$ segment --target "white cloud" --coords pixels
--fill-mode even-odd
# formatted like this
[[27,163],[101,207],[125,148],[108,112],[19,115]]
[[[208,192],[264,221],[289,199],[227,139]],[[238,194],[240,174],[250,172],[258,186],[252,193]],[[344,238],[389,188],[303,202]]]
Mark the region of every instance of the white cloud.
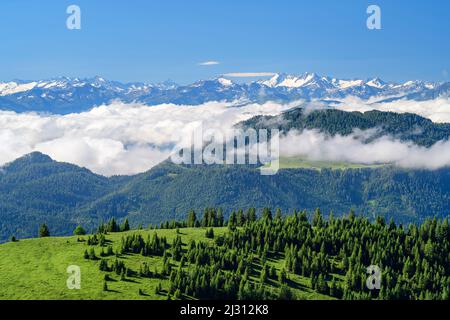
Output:
[[146,171],[169,156],[173,145],[179,145],[183,143],[175,138],[175,133],[182,139],[191,135],[192,131],[203,123],[203,128],[218,128],[227,130],[237,123],[259,114],[274,115],[293,107],[293,105],[281,105],[272,103],[247,105],[242,107],[236,107],[231,103],[212,102],[196,106],[184,106],[169,104],[150,107],[144,105],[115,103],[108,106],[101,106],[80,114],[60,115],[43,115],[28,113],[0,112],[0,166],[33,151],[40,151],[59,161],[69,162],[89,169],[97,173],[110,176],[116,174],[134,174]]
[[318,161],[344,162],[360,164],[393,164],[400,167],[411,168],[437,169],[443,167],[450,166],[450,141],[441,141],[428,148],[416,145],[411,142],[402,142],[391,137],[385,136],[378,139],[368,144],[363,141],[373,132],[356,132],[353,135],[345,136],[338,135],[331,137],[314,130],[306,130],[301,133],[294,131],[289,132],[286,136],[281,138],[280,143],[280,155],[288,157],[299,156]]
[[420,101],[408,100],[404,99],[391,102],[375,102],[362,100],[356,97],[349,97],[338,103],[331,104],[331,106],[337,109],[347,111],[359,111],[364,112],[374,110],[402,113],[413,113],[429,119],[437,123],[450,123],[450,98],[439,98],[434,100]]
[[210,60],[212,61],[206,61],[198,63],[198,65],[203,66],[208,66],[219,65],[220,63],[221,62]]
[[[101,106],[80,114],[60,115],[45,115],[0,111],[0,166],[33,151],[40,151],[59,161],[69,162],[89,169],[94,172],[108,176],[118,174],[136,174],[147,170],[169,157],[175,145],[179,147],[184,145],[195,129],[202,125],[204,130],[211,128],[225,131],[237,123],[251,118],[257,115],[275,115],[299,105],[299,102],[284,105],[273,103],[240,105],[232,103],[211,102],[196,106],[189,106],[166,104],[151,107],[139,104],[125,104],[117,102],[107,106]],[[281,156],[303,155],[315,160],[342,161],[367,164],[376,163],[392,163],[402,167],[425,168],[433,169],[450,165],[450,142],[442,141],[429,148],[422,147],[409,143],[400,142],[391,137],[382,137],[367,145],[363,142],[372,132],[358,132],[353,135],[329,137],[315,131],[306,131],[302,133],[292,132],[280,140]],[[371,104],[354,98],[335,105],[338,109],[350,111],[364,111],[376,109],[385,111],[404,112],[413,112],[429,118],[436,122],[450,122],[449,99],[439,99],[425,102],[405,101]],[[324,107],[319,103],[309,105],[311,110]]]

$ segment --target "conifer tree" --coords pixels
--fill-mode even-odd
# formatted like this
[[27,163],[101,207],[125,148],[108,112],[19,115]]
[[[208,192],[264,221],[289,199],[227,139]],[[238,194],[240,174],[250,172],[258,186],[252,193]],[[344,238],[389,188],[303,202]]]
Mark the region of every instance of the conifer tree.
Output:
[[82,226],[79,225],[74,229],[73,234],[78,236],[85,235],[86,235],[86,231],[85,230]]
[[125,232],[130,230],[130,227],[128,219],[126,218],[123,224],[120,228],[121,233],[122,232]]
[[188,214],[187,225],[187,227],[192,228],[196,226],[197,219],[196,214],[194,210],[190,210]]
[[44,237],[49,237],[50,235],[49,229],[48,228],[46,224],[42,224],[40,227],[39,232],[39,237],[43,238]]

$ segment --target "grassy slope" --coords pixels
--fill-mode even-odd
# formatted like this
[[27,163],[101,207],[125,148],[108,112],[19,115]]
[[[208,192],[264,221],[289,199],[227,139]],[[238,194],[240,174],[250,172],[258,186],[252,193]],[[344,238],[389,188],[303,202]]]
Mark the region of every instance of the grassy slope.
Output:
[[[84,243],[77,241],[77,237],[66,237],[62,238],[50,238],[21,240],[15,243],[0,244],[0,299],[43,299],[47,300],[62,299],[142,299],[163,300],[167,299],[166,295],[154,295],[154,289],[161,280],[163,290],[168,288],[168,280],[164,280],[141,278],[131,278],[127,281],[120,281],[117,275],[109,273],[115,281],[108,281],[108,292],[103,291],[103,281],[105,273],[98,270],[99,261],[84,260],[83,255],[85,249],[91,248]],[[327,299],[329,298],[313,292],[309,287],[309,279],[289,274],[291,281],[290,285],[299,299]],[[160,271],[162,267],[162,257],[144,257],[136,255],[127,255],[122,258],[126,266],[137,272],[142,261],[148,261],[151,272],[157,267]],[[66,285],[66,281],[69,275],[65,269],[70,265],[78,265],[81,269],[81,290],[69,290]],[[206,241],[212,241],[204,237],[206,229],[180,229],[183,243],[187,244],[190,239]],[[115,250],[120,244],[120,239],[126,233],[108,234],[106,239],[111,241]],[[157,230],[158,236],[166,236],[170,244],[176,235],[175,230]],[[269,261],[276,266],[279,271],[284,263],[283,259]],[[226,228],[215,228],[216,237],[226,232]],[[146,238],[148,234],[155,231],[133,231],[129,233],[141,233]],[[146,295],[141,297],[138,293],[139,288],[143,290]],[[277,290],[278,284],[272,282],[273,290]],[[98,255],[100,248],[95,246]],[[111,257],[107,260],[112,260],[116,257]]]
[[321,161],[309,160],[303,157],[281,157],[280,160],[280,169],[313,169],[317,170],[326,169],[338,170],[353,169],[376,168],[381,167],[385,165],[373,165],[357,164],[345,162],[339,162]]

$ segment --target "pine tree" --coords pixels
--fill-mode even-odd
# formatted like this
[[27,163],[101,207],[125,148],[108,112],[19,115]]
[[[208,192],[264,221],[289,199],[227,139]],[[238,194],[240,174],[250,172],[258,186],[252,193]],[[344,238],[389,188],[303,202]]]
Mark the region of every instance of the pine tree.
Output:
[[230,216],[229,219],[228,223],[228,227],[231,229],[235,228],[237,225],[237,217],[235,212],[233,211]]
[[271,221],[272,219],[272,214],[270,209],[268,208],[264,208],[263,211],[262,216],[263,220],[267,220]]
[[287,281],[287,275],[285,269],[283,269],[285,268],[281,269],[279,276],[279,279],[278,279],[281,284],[285,284]]
[[320,293],[328,295],[329,294],[329,290],[328,285],[324,278],[323,274],[320,274],[317,279],[317,291]]
[[214,232],[213,228],[209,228],[211,229],[207,229],[205,234],[206,238],[213,239],[214,239]]
[[122,232],[125,232],[130,230],[130,227],[128,219],[126,218],[123,224],[120,228],[121,233]]
[[320,209],[316,209],[313,216],[312,223],[313,227],[318,227],[318,228],[322,227],[323,221],[322,215]]
[[95,249],[93,248],[92,247],[89,251],[89,259],[92,260],[96,260],[97,258],[96,254],[95,253]]
[[188,216],[187,222],[187,226],[190,228],[192,228],[196,226],[197,219],[196,214],[194,210],[190,210]]
[[278,300],[295,300],[295,297],[291,289],[285,285],[282,285],[278,294]]
[[162,286],[160,282],[159,282],[155,288],[155,294],[159,295],[160,294],[162,290]]
[[217,217],[218,222],[217,226],[219,227],[223,227],[224,225],[224,215],[222,211],[223,210],[219,208],[218,210]]
[[99,266],[99,270],[102,271],[109,271],[109,269],[107,261],[105,259],[101,259]]
[[276,209],[275,220],[281,220],[282,216],[281,209],[278,208]]
[[108,225],[108,230],[106,231],[111,232],[118,232],[119,230],[119,228],[114,217],[113,217],[110,221]]
[[86,231],[85,230],[82,226],[79,225],[74,229],[73,234],[78,236],[85,235],[86,235]]
[[46,224],[42,224],[40,227],[39,232],[39,237],[43,238],[44,237],[49,237],[50,235],[49,229],[48,228]]

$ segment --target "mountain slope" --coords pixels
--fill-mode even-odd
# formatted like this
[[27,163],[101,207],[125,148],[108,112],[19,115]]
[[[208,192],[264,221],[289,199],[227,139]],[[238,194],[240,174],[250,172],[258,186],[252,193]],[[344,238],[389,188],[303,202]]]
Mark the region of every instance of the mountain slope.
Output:
[[113,217],[120,218],[128,217],[136,224],[159,223],[166,220],[184,218],[189,209],[200,211],[207,207],[222,207],[227,214],[230,208],[277,207],[287,210],[306,209],[311,211],[320,206],[326,213],[332,211],[339,215],[347,212],[352,208],[360,213],[371,216],[382,215],[406,222],[419,221],[434,215],[447,216],[450,203],[450,169],[433,171],[417,170],[403,170],[390,167],[334,170],[328,169],[284,169],[274,176],[261,176],[258,169],[245,166],[196,166],[188,167],[164,163],[143,174],[132,177],[107,179],[71,165],[61,164],[52,161],[24,164],[24,158],[10,166],[16,169],[6,168],[0,179],[0,233],[2,241],[12,235],[27,237],[36,235],[39,224],[46,222],[54,235],[69,235],[77,224],[81,224],[90,230],[94,226]]
[[302,169],[282,169],[276,176],[261,176],[258,169],[244,166],[220,167],[200,167],[196,166],[188,168],[167,163],[157,167],[133,180],[122,189],[90,204],[85,214],[96,215],[112,210],[119,215],[127,214],[135,221],[147,223],[157,223],[165,219],[180,219],[191,209],[201,210],[207,207],[217,206],[225,209],[257,207],[278,207],[284,210],[305,209],[312,211],[319,206],[326,212],[333,211],[337,214],[343,214],[353,208],[360,213],[372,216],[383,215],[394,218],[398,221],[418,221],[427,216],[448,214],[447,209],[450,204],[450,169],[436,171],[404,170],[389,167],[369,169],[322,170]]
[[76,208],[82,204],[91,201],[111,191],[120,179],[116,178],[110,179],[96,175],[89,171],[70,164],[60,163],[54,161],[48,157],[39,153],[33,153],[15,161],[1,168],[0,175],[0,239],[3,240],[14,234],[20,237],[28,237],[36,235],[40,224],[47,221],[52,227],[54,234],[67,234],[77,225]]

